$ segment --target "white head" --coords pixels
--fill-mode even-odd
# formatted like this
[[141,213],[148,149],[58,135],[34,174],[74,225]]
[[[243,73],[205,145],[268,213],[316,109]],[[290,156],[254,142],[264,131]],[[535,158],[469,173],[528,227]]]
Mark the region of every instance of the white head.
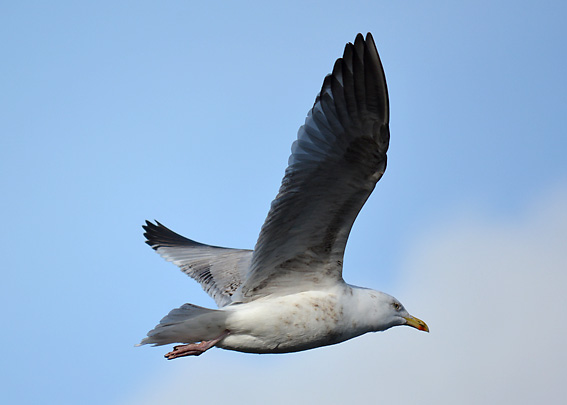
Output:
[[363,312],[365,320],[370,331],[383,331],[395,326],[405,325],[410,326],[422,331],[429,332],[429,329],[425,322],[409,314],[402,304],[395,298],[385,293],[378,291],[369,289],[353,287],[359,297],[359,311]]

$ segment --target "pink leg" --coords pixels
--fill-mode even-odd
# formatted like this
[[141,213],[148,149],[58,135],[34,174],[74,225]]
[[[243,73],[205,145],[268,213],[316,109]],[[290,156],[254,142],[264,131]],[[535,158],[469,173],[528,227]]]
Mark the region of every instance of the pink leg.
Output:
[[226,331],[218,337],[212,340],[208,341],[203,341],[199,343],[195,343],[191,344],[175,346],[171,352],[167,353],[164,357],[170,360],[180,357],[187,356],[198,356],[215,345],[229,334],[229,331]]

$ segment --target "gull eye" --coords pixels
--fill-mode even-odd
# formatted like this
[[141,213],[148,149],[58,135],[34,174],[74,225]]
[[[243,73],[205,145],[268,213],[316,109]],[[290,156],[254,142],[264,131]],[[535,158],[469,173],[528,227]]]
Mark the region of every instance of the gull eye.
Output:
[[399,303],[395,302],[393,303],[392,304],[392,305],[396,311],[399,311],[401,309],[401,305]]

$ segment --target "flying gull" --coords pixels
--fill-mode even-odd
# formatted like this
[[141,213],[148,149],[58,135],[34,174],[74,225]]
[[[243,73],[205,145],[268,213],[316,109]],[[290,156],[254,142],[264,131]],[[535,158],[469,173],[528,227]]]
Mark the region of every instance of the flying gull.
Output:
[[164,356],[169,359],[185,356],[199,355],[214,346],[225,349],[253,353],[290,353],[338,343],[369,332],[383,331],[394,326],[406,325],[428,332],[428,326],[418,318],[411,316],[397,299],[382,292],[347,284],[342,278],[343,258],[347,239],[356,217],[386,169],[386,154],[389,142],[389,103],[385,74],[372,37],[369,32],[365,38],[359,33],[354,42],[346,45],[343,56],[335,62],[332,73],[325,77],[321,91],[297,136],[279,192],[272,203],[254,250],[233,249],[207,245],[183,237],[159,223],[146,222],[144,227],[146,242],[164,258],[180,267],[182,271],[197,281],[215,301],[219,308],[214,310],[187,303],[171,312],[139,343],[159,345],[182,343]]

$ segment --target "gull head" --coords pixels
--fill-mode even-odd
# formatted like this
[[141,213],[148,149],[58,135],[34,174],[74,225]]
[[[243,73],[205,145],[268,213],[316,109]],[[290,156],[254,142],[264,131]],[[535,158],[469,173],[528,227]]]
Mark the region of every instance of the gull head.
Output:
[[366,298],[362,300],[364,303],[364,310],[370,322],[373,331],[383,331],[392,327],[397,326],[407,325],[422,331],[429,332],[429,328],[425,322],[409,314],[401,302],[394,297],[382,292],[368,289],[361,289]]

